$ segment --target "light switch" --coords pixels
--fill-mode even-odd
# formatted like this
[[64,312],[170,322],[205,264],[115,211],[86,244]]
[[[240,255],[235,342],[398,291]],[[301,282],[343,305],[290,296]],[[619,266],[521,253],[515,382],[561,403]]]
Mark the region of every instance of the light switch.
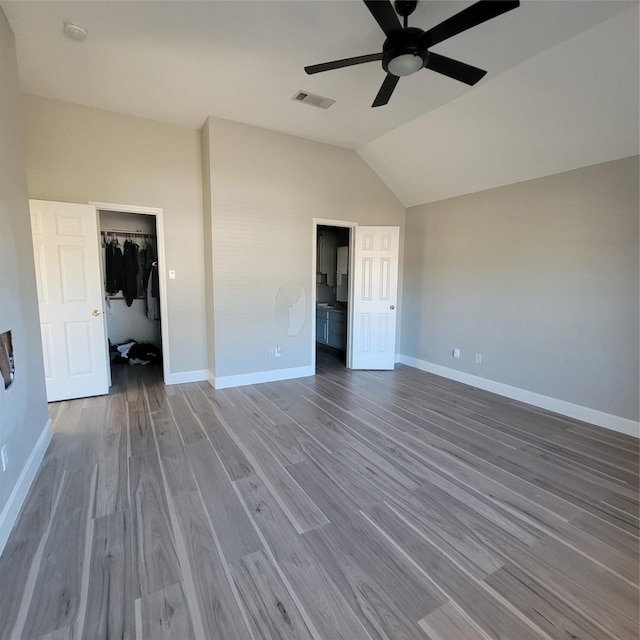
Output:
[[176,279],[176,274],[175,270],[169,270],[169,279],[173,280]]

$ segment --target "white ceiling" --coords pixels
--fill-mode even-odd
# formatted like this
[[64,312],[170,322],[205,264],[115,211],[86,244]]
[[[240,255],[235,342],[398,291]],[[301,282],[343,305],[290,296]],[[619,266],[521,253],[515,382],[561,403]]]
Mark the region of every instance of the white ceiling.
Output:
[[[617,100],[621,85],[631,82],[631,91],[623,89],[620,98],[632,98],[637,123],[638,59],[636,3],[613,0],[524,0],[521,7],[438,45],[434,51],[489,70],[487,76],[473,89],[427,70],[401,80],[388,107],[369,108],[385,75],[378,62],[309,76],[303,72],[304,65],[380,51],[385,36],[360,0],[160,1],[78,1],[68,2],[20,0],[1,3],[16,37],[20,78],[26,93],[197,128],[211,115],[358,150],[405,204],[420,203],[499,184],[544,174],[537,165],[549,158],[533,158],[534,166],[513,172],[499,143],[527,122],[536,123],[555,115],[549,111],[549,94],[560,91],[562,110],[581,109],[586,96],[585,73],[594,62],[598,69],[589,88],[605,102]],[[427,29],[473,2],[452,0],[422,1],[408,23]],[[337,100],[327,112],[289,100],[299,88]],[[559,146],[568,132],[562,119],[552,129],[533,127],[529,136],[508,138],[518,145],[534,143],[545,129]],[[62,35],[63,20],[79,22],[90,34],[84,43],[72,42]],[[487,182],[466,169],[484,168],[486,157],[493,176]],[[634,64],[621,65],[617,56],[627,56],[635,41]],[[589,110],[588,118],[609,113],[598,106]],[[497,139],[487,140],[488,132],[504,126]],[[600,57],[605,54],[613,66],[607,74]],[[467,159],[456,171],[453,154]],[[563,167],[582,160],[573,158],[554,164]],[[585,56],[576,64],[574,46]],[[582,84],[574,91],[576,68]],[[615,29],[606,28],[619,15]],[[600,29],[607,41],[595,38]],[[608,149],[603,156],[619,153]]]
[[603,23],[528,60],[452,102],[401,126],[357,150],[407,207],[497,187],[639,154],[639,18],[637,5]]

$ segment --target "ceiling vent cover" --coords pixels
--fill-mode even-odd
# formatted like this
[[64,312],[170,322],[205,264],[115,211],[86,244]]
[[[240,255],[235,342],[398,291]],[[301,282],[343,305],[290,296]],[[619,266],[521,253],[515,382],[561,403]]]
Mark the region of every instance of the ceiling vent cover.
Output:
[[334,100],[299,90],[292,98],[292,100],[323,109],[327,109],[336,102]]

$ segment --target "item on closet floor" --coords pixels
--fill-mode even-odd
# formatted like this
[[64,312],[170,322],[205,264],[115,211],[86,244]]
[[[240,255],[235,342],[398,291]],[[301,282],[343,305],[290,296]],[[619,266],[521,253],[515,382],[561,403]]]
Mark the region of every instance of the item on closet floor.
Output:
[[110,295],[115,295],[124,288],[124,259],[122,251],[119,245],[118,240],[114,238],[113,240],[104,243],[105,251],[105,290]]
[[136,364],[145,365],[151,363],[159,363],[161,360],[161,352],[159,348],[152,344],[148,343],[136,343],[130,348],[128,353],[129,363],[134,365]]
[[138,292],[138,245],[131,240],[127,240],[124,245],[124,286],[122,290],[127,306],[130,307]]
[[117,346],[116,348],[121,357],[127,359],[125,358],[128,358],[129,349],[136,344],[135,341],[131,341]]
[[114,345],[109,341],[111,360],[114,362],[127,362],[133,365],[146,365],[152,363],[160,363],[162,358],[161,349],[155,345],[148,343],[140,343],[130,339],[120,345]]

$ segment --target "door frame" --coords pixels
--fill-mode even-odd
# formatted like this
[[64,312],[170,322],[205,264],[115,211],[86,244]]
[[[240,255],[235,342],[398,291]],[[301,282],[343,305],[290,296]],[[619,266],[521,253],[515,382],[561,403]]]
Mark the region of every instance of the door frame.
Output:
[[317,252],[317,244],[318,226],[329,226],[349,229],[349,256],[348,279],[348,303],[346,342],[346,367],[351,369],[352,317],[352,302],[353,288],[352,284],[353,270],[353,252],[355,237],[353,230],[360,224],[358,222],[319,218],[313,218],[312,233],[312,280],[313,284],[311,298],[312,311],[311,352],[311,361],[313,370],[315,376],[316,366],[316,328],[317,290],[316,286]]
[[159,266],[158,270],[159,280],[161,336],[161,343],[163,370],[163,381],[165,385],[170,376],[169,334],[168,326],[166,268],[164,230],[164,217],[162,208],[92,201],[88,203],[95,206],[98,219],[98,229],[100,211],[148,215],[155,216],[157,255]]

